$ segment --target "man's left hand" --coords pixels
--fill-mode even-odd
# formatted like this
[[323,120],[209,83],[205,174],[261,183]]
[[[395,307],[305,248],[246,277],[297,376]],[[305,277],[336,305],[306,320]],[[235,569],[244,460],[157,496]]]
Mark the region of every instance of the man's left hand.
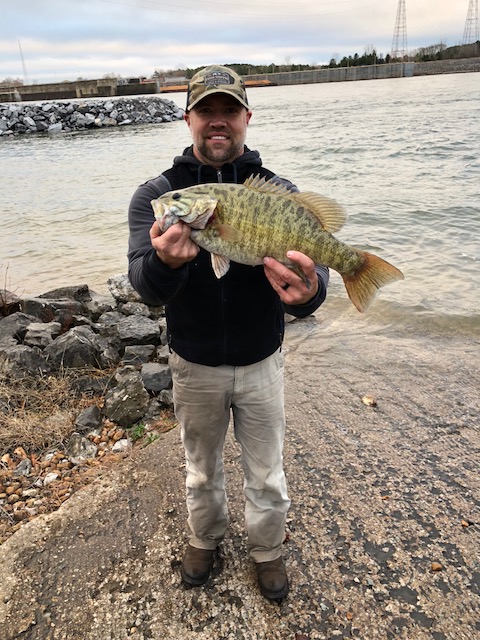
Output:
[[[305,304],[315,296],[318,290],[318,281],[313,260],[301,252],[295,251],[288,251],[287,256],[288,260],[297,266],[305,276],[304,280],[295,272],[273,258],[269,257],[264,258],[264,266],[265,274],[271,285],[285,304],[290,305],[296,305]],[[305,279],[308,280],[310,287],[307,286]]]

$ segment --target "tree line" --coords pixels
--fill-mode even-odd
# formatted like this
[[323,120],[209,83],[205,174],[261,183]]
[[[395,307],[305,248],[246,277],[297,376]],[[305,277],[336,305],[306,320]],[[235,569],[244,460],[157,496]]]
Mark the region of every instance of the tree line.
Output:
[[[406,61],[417,62],[476,57],[480,55],[480,42],[450,47],[440,43],[417,49],[403,59],[394,58],[389,54],[378,54],[375,48],[369,47],[361,56],[357,53],[338,59],[332,57],[328,64],[320,65],[296,64],[284,64],[278,65],[273,63],[266,65],[257,65],[242,63],[228,63],[224,65],[233,69],[242,76],[312,70],[320,68],[330,68],[377,65]],[[165,76],[174,75],[182,75],[189,79],[204,66],[193,68],[188,68],[171,72],[163,72]]]
[[[272,63],[265,65],[256,65],[244,63],[228,63],[224,66],[232,68],[241,76],[313,70],[320,68],[330,68],[360,66],[378,65],[399,62],[419,62],[476,57],[480,56],[480,41],[471,44],[448,47],[442,43],[420,48],[412,52],[403,59],[394,58],[389,54],[379,54],[370,45],[362,55],[357,54],[345,56],[339,60],[333,56],[328,64],[321,65],[297,64],[288,63],[279,65]],[[155,70],[153,78],[157,77],[163,79],[174,77],[181,77],[189,79],[205,65],[199,67],[170,70]],[[7,78],[0,82],[0,86],[23,86],[23,81],[19,78]],[[116,77],[120,79],[122,77],[115,74],[107,74],[102,77]]]

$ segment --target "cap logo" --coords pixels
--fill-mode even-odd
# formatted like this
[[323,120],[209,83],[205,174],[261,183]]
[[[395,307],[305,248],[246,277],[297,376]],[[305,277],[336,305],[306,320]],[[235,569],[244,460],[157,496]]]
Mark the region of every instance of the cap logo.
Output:
[[207,95],[211,95],[217,93],[223,93],[229,95],[241,104],[248,109],[248,103],[243,80],[235,71],[231,70],[227,67],[219,66],[210,66],[196,73],[190,81],[187,93],[187,112],[191,109],[203,99]]
[[235,82],[234,78],[229,74],[225,72],[221,71],[211,71],[205,75],[204,82],[206,86],[213,86],[234,84]]

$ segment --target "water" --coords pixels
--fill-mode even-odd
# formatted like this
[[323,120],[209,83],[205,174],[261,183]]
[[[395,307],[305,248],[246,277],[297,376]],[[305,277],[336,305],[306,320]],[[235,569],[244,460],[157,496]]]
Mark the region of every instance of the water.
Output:
[[[347,299],[341,278],[332,272],[328,301],[324,306],[324,319],[333,322],[340,315],[354,315],[360,329],[371,326],[409,330],[477,331],[480,326],[480,78],[478,73],[440,76],[251,89],[248,96],[254,112],[248,132],[248,146],[260,150],[265,166],[294,181],[301,190],[314,190],[336,199],[346,207],[350,218],[337,236],[346,242],[373,251],[401,268],[406,280],[383,288],[368,314],[360,316]],[[94,290],[104,293],[109,276],[127,271],[127,208],[131,196],[138,184],[159,174],[191,142],[187,126],[182,121],[161,125],[93,131],[75,135],[0,137],[1,197],[0,276],[7,288],[21,294],[38,294],[58,286],[86,283]],[[172,94],[167,97],[183,107],[186,94]]]

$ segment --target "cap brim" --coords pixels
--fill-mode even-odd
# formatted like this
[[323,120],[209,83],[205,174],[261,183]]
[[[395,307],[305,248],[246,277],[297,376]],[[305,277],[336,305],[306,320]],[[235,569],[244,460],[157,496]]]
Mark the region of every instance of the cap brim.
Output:
[[245,101],[234,92],[228,90],[223,88],[218,87],[205,92],[195,100],[188,106],[187,111],[192,109],[204,99],[211,95],[221,93],[225,94],[233,98],[240,104],[248,110],[250,108],[247,101]]

